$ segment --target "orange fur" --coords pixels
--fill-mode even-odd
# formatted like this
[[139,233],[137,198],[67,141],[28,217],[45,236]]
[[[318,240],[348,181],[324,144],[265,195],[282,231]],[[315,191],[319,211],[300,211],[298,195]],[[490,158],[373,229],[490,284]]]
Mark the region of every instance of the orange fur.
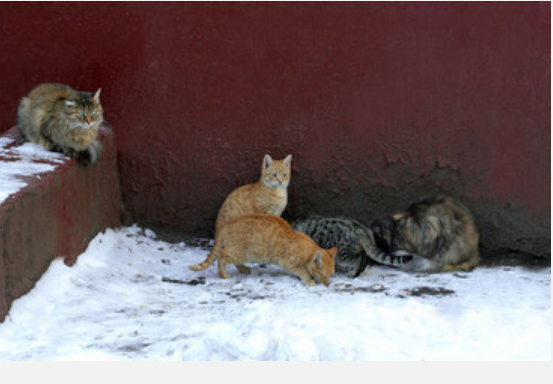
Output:
[[286,207],[287,201],[287,190],[290,180],[292,155],[288,155],[284,160],[273,160],[269,155],[265,155],[263,160],[261,178],[257,183],[245,185],[234,190],[227,198],[222,205],[219,211],[216,223],[216,234],[222,226],[230,220],[236,217],[247,214],[262,213],[280,216]]
[[210,253],[204,262],[188,267],[194,271],[200,271],[207,268],[217,261],[219,275],[223,278],[230,277],[226,271],[227,264],[234,264],[241,273],[249,273],[250,269],[242,264],[247,263],[272,263],[299,277],[305,285],[314,285],[316,281],[328,286],[334,271],[334,257],[339,249],[335,248],[324,250],[315,244],[311,238],[300,232],[294,231],[286,221],[276,216],[264,214],[252,214],[234,218],[224,225],[215,237],[215,243]]

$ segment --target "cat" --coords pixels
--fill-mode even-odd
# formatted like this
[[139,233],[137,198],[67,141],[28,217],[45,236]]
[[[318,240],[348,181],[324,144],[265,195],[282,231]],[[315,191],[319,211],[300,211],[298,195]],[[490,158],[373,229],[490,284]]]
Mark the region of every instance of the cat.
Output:
[[408,256],[396,256],[388,254],[384,254],[376,245],[372,232],[360,222],[354,219],[343,217],[333,217],[311,216],[304,219],[299,219],[293,222],[292,226],[295,230],[300,231],[308,235],[320,246],[324,248],[331,247],[337,247],[339,250],[335,260],[337,270],[348,270],[348,276],[352,278],[358,277],[365,269],[368,264],[371,264],[371,259],[386,265],[397,266],[403,266],[412,259]]
[[94,164],[98,161],[101,150],[101,144],[96,140],[99,127],[103,121],[103,111],[100,101],[100,88],[94,94],[76,91],[66,85],[55,83],[45,83],[36,87],[25,97],[20,101],[17,116],[17,124],[24,139],[39,145],[47,150],[61,152],[68,156],[78,158],[86,164]]
[[334,258],[338,250],[335,248],[324,250],[317,246],[313,240],[303,233],[293,230],[289,223],[277,216],[265,214],[251,214],[234,218],[224,225],[216,235],[214,245],[206,260],[199,264],[188,266],[192,271],[203,271],[217,261],[218,273],[221,278],[230,278],[226,270],[227,264],[235,264],[240,272],[246,274],[250,273],[250,268],[246,267],[243,263],[272,263],[299,277],[305,285],[311,286],[318,282],[328,286],[335,267]]
[[291,174],[291,168],[292,154],[281,160],[273,160],[270,155],[266,154],[263,159],[261,174],[261,178],[257,183],[245,185],[234,190],[226,199],[223,203],[217,217],[215,235],[225,223],[232,219],[241,215],[257,213],[263,213],[280,216],[284,210],[287,204],[287,188],[290,182]]
[[376,244],[386,252],[399,254],[406,252],[412,254],[414,260],[400,268],[406,271],[434,273],[460,271],[471,271],[479,263],[479,235],[472,216],[465,206],[449,197],[439,196],[424,199],[409,206],[406,211],[391,215],[382,215],[369,224],[369,228],[373,231]]

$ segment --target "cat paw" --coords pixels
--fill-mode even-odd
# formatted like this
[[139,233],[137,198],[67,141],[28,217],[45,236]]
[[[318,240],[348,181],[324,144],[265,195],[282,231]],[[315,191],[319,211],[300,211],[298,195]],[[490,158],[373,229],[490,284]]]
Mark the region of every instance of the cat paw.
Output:
[[349,278],[353,278],[351,279],[358,277],[360,275],[361,271],[355,270],[350,271],[347,275],[348,277]]
[[226,272],[223,272],[219,271],[219,276],[223,279],[228,279],[232,276]]

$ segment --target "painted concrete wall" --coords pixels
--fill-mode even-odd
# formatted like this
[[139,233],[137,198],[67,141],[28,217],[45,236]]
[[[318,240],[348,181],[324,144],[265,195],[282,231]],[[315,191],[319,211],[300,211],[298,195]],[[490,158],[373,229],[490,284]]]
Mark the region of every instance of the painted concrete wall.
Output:
[[[25,182],[23,186],[0,203],[0,323],[4,321],[13,301],[31,290],[55,258],[62,257],[66,265],[71,266],[77,261],[77,257],[85,251],[89,243],[99,232],[121,225],[122,204],[116,158],[116,149],[113,132],[108,126],[102,126],[99,136],[103,146],[103,156],[94,167],[84,167],[78,164],[75,159],[58,161],[42,157],[19,154],[12,150],[20,140],[19,130],[15,127],[0,135],[3,142],[0,148],[0,164],[4,170],[7,164],[13,164],[14,169],[18,171],[17,177]],[[36,175],[30,175],[28,170],[32,164],[46,164],[51,165],[52,170]]]
[[551,184],[550,3],[449,3],[335,3],[190,3],[0,4],[0,128],[12,127],[18,100],[40,81],[59,81],[88,92],[101,86],[106,118],[115,128],[123,196],[127,209],[136,220],[172,226],[190,234],[211,236],[217,210],[227,194],[237,186],[257,180],[262,157],[266,152],[279,159],[292,152],[294,173],[285,218],[312,213],[354,215],[364,220],[385,210],[400,208],[424,195],[441,192],[460,198],[473,210],[482,233],[482,245],[491,249],[510,248],[550,257]]

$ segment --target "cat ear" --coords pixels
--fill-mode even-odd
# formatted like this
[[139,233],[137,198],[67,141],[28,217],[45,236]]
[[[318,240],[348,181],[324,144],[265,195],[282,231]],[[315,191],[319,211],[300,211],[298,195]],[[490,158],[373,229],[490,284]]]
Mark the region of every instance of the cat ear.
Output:
[[405,213],[398,213],[400,214],[396,214],[392,216],[392,217],[394,221],[398,221],[402,219],[408,215]]
[[289,169],[291,166],[292,156],[291,154],[287,156],[283,161],[283,162]]
[[99,97],[100,99],[101,88],[99,88],[94,95],[94,97],[93,98],[96,103],[99,103],[100,101]]
[[73,101],[69,100],[65,100],[65,102],[66,106],[71,107],[77,106],[75,105],[77,104]]
[[332,257],[330,258],[334,258],[339,250],[337,247],[333,247],[335,248],[332,248],[328,250],[327,249],[327,253]]
[[323,252],[319,250],[319,251],[316,252],[314,256],[314,262],[317,267],[322,267],[322,260]]
[[263,168],[265,169],[271,166],[273,162],[273,160],[270,155],[266,154],[264,157],[263,162]]

